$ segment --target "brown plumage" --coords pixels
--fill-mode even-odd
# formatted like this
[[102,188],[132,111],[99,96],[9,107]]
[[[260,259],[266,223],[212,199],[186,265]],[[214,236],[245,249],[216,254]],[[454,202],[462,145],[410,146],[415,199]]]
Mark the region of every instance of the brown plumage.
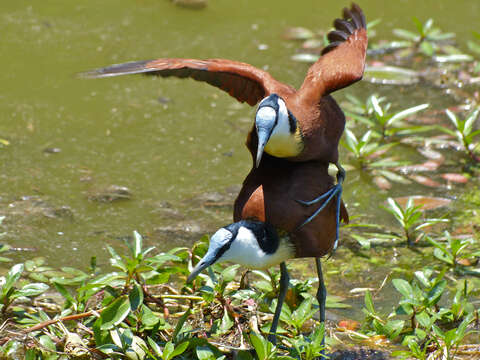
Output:
[[[338,227],[340,220],[348,223],[348,214],[341,199],[343,171],[338,163],[338,143],[344,129],[345,119],[343,112],[329,94],[360,80],[363,75],[367,45],[366,22],[361,9],[354,3],[351,8],[343,10],[343,19],[334,20],[335,30],[327,34],[330,44],[324,48],[318,61],[311,66],[299,90],[275,80],[270,74],[249,64],[223,59],[200,60],[190,59],[161,59],[116,65],[83,74],[89,77],[106,77],[118,75],[141,73],[165,77],[173,76],[183,78],[187,77],[206,82],[227,92],[241,102],[246,102],[252,106],[260,102],[254,125],[247,138],[246,144],[252,155],[253,165],[234,204],[234,221],[252,220],[264,227],[263,234],[273,234],[266,229],[273,225],[284,237],[266,238],[270,245],[276,243],[279,256],[270,258],[280,263],[281,274],[279,296],[268,339],[275,343],[275,334],[289,283],[287,269],[284,261],[290,257],[315,257],[319,281],[317,295],[321,322],[325,321],[326,288],[323,279],[320,257],[333,250],[338,238]],[[219,259],[231,246],[235,246],[235,238],[232,232],[222,227],[211,239],[208,252],[192,271],[187,281],[191,281],[203,269]],[[238,261],[265,255],[261,261],[274,254],[268,253],[268,246],[261,248],[258,238],[248,246],[234,248],[236,253],[257,247],[251,254],[240,253]],[[336,186],[328,172],[329,163],[335,163],[339,169]],[[314,199],[320,202],[305,204],[300,202]],[[291,241],[286,246],[279,243],[287,238]],[[252,226],[254,222],[244,221],[245,226]],[[239,242],[252,241],[250,236]],[[257,267],[258,263],[250,262]]]
[[[285,102],[287,107],[296,118],[303,137],[303,151],[288,160],[299,161],[316,160],[335,163],[338,161],[338,143],[344,128],[345,121],[344,114],[329,94],[361,79],[363,75],[367,43],[366,24],[362,10],[354,3],[350,9],[345,8],[343,12],[344,19],[336,19],[334,23],[335,29],[328,36],[331,43],[325,47],[319,60],[310,67],[302,85],[298,90],[273,78],[269,73],[246,63],[223,59],[210,59],[206,60],[171,58],[126,63],[86,72],[83,76],[96,78],[130,74],[141,74],[167,77],[192,78],[199,81],[204,81],[225,91],[238,100],[253,106],[267,96],[277,93]],[[246,143],[250,150],[256,148],[256,144]]]
[[[335,30],[327,34],[330,44],[323,49],[321,58],[310,67],[302,84],[298,90],[275,79],[267,72],[245,63],[223,59],[211,59],[205,60],[174,58],[163,58],[154,60],[125,63],[87,72],[83,76],[96,78],[139,73],[164,77],[191,78],[208,83],[227,92],[239,101],[254,106],[267,96],[275,94],[284,100],[287,108],[296,118],[302,141],[302,151],[286,160],[266,154],[257,169],[255,165],[258,137],[254,125],[247,138],[246,144],[252,155],[254,164],[235,203],[234,220],[253,219],[269,222],[277,228],[290,234],[295,247],[297,257],[321,257],[331,250],[336,239],[336,209],[334,203],[329,203],[322,212],[306,225],[299,226],[322,205],[303,206],[296,200],[312,200],[332,187],[334,181],[328,174],[328,163],[338,163],[338,143],[344,129],[345,118],[341,109],[329,94],[362,79],[367,45],[366,23],[362,10],[354,3],[350,9],[343,9],[343,19],[334,20]],[[340,218],[348,223],[348,215],[342,201],[340,209]]]
[[[259,167],[254,167],[244,181],[242,188],[234,204],[234,222],[244,219],[261,221],[270,223],[276,228],[289,234],[291,241],[295,248],[295,257],[320,257],[328,253],[332,250],[336,236],[336,207],[335,202],[330,202],[320,214],[307,224],[300,226],[303,222],[317,210],[321,205],[304,206],[297,201],[298,199],[309,200],[325,192],[333,186],[333,179],[328,173],[328,166],[320,161],[295,162],[273,157],[266,154]],[[348,224],[348,213],[342,201],[340,216],[344,222]]]

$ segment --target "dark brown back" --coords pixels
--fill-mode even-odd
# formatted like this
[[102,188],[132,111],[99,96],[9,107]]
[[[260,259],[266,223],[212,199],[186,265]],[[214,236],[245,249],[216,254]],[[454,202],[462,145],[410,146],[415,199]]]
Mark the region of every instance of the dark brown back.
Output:
[[[333,186],[333,178],[328,175],[328,165],[317,161],[305,162],[293,162],[266,155],[258,168],[253,167],[243,184],[242,188],[235,202],[234,211],[234,222],[243,219],[252,219],[269,222],[278,229],[288,232],[296,249],[296,257],[320,257],[332,250],[335,239],[336,226],[335,207],[335,202],[331,202],[322,212],[309,223],[300,228],[299,226],[322,205],[304,206],[295,200],[310,200],[319,196]],[[348,223],[348,215],[342,201],[341,218]]]

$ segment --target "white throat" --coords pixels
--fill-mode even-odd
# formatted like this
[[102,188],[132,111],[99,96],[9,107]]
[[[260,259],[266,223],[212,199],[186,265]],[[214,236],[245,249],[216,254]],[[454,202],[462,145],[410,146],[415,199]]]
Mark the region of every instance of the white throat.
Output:
[[299,143],[297,137],[298,132],[291,133],[290,128],[290,124],[288,111],[284,101],[282,99],[278,99],[278,105],[279,105],[277,122],[264,149],[269,154],[278,157],[292,157],[298,155],[299,151]]
[[271,138],[277,136],[286,136],[290,135],[290,127],[288,111],[285,102],[281,99],[279,97],[278,102],[279,108],[278,113],[278,117],[276,126],[273,129],[271,136]]
[[249,268],[256,269],[265,269],[273,266],[293,257],[294,255],[294,250],[289,241],[284,238],[280,240],[279,246],[273,254],[267,254],[261,249],[255,236],[248,228],[241,226],[238,231],[237,236],[231,244],[230,248],[225,252],[219,260],[222,261],[230,261],[241,264]]

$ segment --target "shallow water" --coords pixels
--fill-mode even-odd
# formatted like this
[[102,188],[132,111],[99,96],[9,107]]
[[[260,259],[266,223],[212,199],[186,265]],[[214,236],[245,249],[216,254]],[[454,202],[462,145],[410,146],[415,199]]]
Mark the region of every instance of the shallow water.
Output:
[[[303,26],[313,29],[327,29],[346,2],[309,0],[299,3],[272,1],[221,1],[211,1],[205,10],[191,10],[178,7],[165,0],[115,0],[71,2],[49,0],[41,2],[21,1],[0,3],[0,26],[4,35],[0,44],[0,82],[4,90],[0,94],[0,136],[11,144],[0,148],[0,214],[5,216],[1,229],[3,242],[29,251],[19,251],[12,257],[22,261],[33,256],[44,256],[50,264],[85,267],[91,255],[97,255],[100,264],[106,264],[105,243],[120,247],[121,241],[135,229],[146,236],[148,242],[163,250],[179,245],[188,245],[205,233],[211,233],[231,220],[231,205],[241,182],[252,164],[243,143],[253,120],[254,109],[241,104],[218,89],[190,80],[145,78],[138,76],[96,80],[78,79],[75,73],[115,63],[160,57],[229,58],[247,62],[269,70],[278,79],[299,86],[309,65],[290,60],[299,44],[280,39],[287,26]],[[442,29],[455,32],[459,39],[470,38],[480,10],[479,1],[408,1],[387,2],[360,1],[368,19],[383,18],[377,29],[377,39],[392,38],[391,30],[397,26],[413,30],[412,15],[424,20],[431,16]],[[410,195],[417,192],[446,195],[444,190],[432,190],[416,185],[395,187],[391,192],[382,192],[354,171],[347,178],[344,197],[352,215],[368,214],[379,222],[393,225],[393,220],[378,205],[388,196]],[[360,83],[334,95],[341,102],[346,91],[359,95],[376,91],[389,96],[400,107],[424,102],[425,98],[412,102],[411,95],[402,105],[402,95],[418,93],[439,104],[451,101],[442,97],[441,92],[428,93],[428,89],[397,88]],[[107,203],[94,200],[110,185],[125,186],[131,191],[131,199]],[[342,261],[341,251],[336,261]],[[336,269],[333,261],[329,269]]]

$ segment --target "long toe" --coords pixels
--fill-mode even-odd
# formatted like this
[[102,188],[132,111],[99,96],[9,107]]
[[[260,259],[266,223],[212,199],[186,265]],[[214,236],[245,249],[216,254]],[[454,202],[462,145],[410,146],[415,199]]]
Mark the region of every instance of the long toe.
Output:
[[[320,201],[333,195],[333,196],[338,192],[338,188],[336,188],[340,185],[336,185],[330,189],[329,190],[318,197],[314,199],[309,201],[297,200],[296,201],[301,204],[308,206],[318,203]],[[329,201],[325,202],[328,203],[328,202]]]
[[[302,223],[299,227],[300,228],[312,221],[328,204],[336,195],[339,197],[341,196],[342,188],[340,185],[336,185],[335,187],[330,190],[329,191],[329,195],[327,199],[325,201],[313,214]],[[338,207],[337,212],[339,212],[339,208]],[[326,194],[322,194],[323,197]],[[337,227],[338,225],[338,220],[337,222]]]

